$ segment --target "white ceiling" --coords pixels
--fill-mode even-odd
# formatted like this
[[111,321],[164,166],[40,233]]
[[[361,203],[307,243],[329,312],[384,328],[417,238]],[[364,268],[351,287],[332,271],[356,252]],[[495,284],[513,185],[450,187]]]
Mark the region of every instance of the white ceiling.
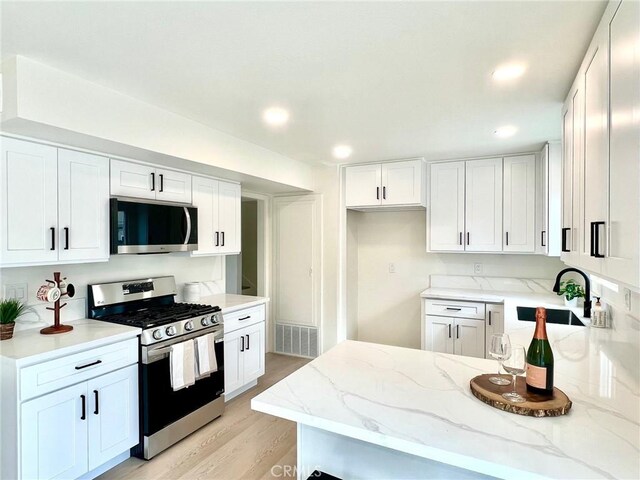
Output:
[[[350,144],[355,152],[349,161],[356,162],[423,155],[429,159],[450,158],[529,150],[560,135],[560,106],[605,6],[605,2],[518,2],[277,2],[2,2],[2,56],[24,55],[169,110],[296,159],[311,162],[334,162],[330,152],[336,143]],[[508,85],[497,85],[489,76],[496,65],[514,60],[528,63],[526,76]],[[284,106],[292,112],[289,125],[282,129],[269,128],[261,121],[261,110],[272,105]],[[520,131],[511,139],[497,139],[492,131],[503,124],[517,125]]]

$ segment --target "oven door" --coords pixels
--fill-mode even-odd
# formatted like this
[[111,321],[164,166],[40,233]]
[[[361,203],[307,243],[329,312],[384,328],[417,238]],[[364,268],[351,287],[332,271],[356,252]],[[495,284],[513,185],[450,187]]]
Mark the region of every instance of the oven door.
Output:
[[[204,330],[172,340],[149,346],[142,346],[141,371],[140,381],[141,387],[141,424],[143,437],[149,437],[177,421],[220,397],[224,392],[224,354],[223,329],[220,325]],[[190,387],[175,391],[171,388],[170,371],[170,356],[171,345],[209,333],[216,333],[215,342],[215,351],[218,370],[208,377],[199,379]]]

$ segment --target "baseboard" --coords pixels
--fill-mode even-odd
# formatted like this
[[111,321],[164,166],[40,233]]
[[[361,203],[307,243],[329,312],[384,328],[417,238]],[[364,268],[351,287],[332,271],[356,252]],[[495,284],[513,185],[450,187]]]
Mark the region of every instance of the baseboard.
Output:
[[239,395],[256,386],[257,384],[257,379],[253,381],[233,391],[234,392],[225,393],[225,403],[231,400]]
[[102,465],[86,473],[79,478],[79,480],[91,480],[95,478],[118,465],[119,464],[130,458],[130,453],[129,448],[128,450],[108,461]]

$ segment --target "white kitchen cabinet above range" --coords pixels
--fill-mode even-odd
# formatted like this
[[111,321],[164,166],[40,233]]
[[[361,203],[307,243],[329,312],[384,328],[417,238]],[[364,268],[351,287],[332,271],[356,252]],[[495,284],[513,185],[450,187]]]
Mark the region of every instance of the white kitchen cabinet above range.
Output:
[[109,161],[106,157],[9,138],[2,137],[2,158],[0,162],[0,209],[3,235],[0,236],[0,266],[4,267],[49,264],[106,261],[109,257],[109,231],[108,227],[109,197]]
[[192,203],[191,175],[181,172],[158,168],[149,165],[111,159],[110,187],[111,195],[158,200],[162,201],[180,203]]
[[345,203],[347,208],[356,209],[386,208],[390,207],[401,208],[418,208],[426,206],[425,163],[423,159],[409,160],[350,166],[345,167]]

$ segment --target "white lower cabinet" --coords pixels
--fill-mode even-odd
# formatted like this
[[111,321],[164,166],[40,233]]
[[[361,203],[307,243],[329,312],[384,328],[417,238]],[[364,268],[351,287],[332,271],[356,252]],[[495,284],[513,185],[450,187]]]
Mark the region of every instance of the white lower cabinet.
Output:
[[456,299],[435,300],[425,299],[423,306],[424,315],[423,336],[423,348],[430,351],[481,358],[486,358],[490,339],[493,334],[504,332],[503,305],[461,301]]
[[21,450],[21,477],[27,479],[43,479],[76,478],[102,465],[138,443],[138,365],[127,367],[37,398],[23,403],[21,409],[22,427]]
[[[229,314],[229,321],[225,315],[225,328],[229,327],[234,330],[229,332],[225,331],[224,346],[225,364],[225,396],[227,400],[244,391],[247,387],[252,385],[257,379],[265,373],[265,328],[264,305],[242,310]],[[247,322],[246,326],[241,322]]]

